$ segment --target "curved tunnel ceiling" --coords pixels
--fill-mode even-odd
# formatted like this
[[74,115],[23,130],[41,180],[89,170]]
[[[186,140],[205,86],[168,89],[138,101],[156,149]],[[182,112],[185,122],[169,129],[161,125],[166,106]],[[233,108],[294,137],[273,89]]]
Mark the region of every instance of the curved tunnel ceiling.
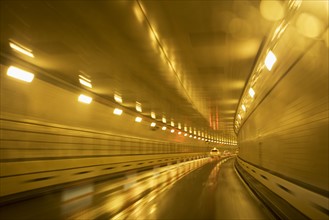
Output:
[[[123,100],[123,105],[134,110],[136,101],[142,104],[142,113],[149,118],[153,111],[159,121],[163,117],[167,118],[167,123],[174,122],[176,127],[179,123],[189,129],[220,135],[234,136],[233,123],[236,111],[247,80],[255,62],[259,48],[273,22],[268,21],[262,17],[259,9],[260,1],[88,1],[7,1],[1,9],[1,55],[8,57],[15,56],[66,82],[79,86],[79,74],[91,80],[92,88],[88,90],[95,94],[113,101],[114,94],[120,94]],[[34,58],[27,58],[12,51],[9,46],[9,41],[14,41],[33,50]]]

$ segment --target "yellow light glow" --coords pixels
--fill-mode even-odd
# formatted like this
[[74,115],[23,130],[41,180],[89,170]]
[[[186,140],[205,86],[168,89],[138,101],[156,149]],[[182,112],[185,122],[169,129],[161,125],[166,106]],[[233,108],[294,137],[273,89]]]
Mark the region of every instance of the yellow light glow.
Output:
[[88,96],[81,94],[80,95],[78,98],[78,101],[86,104],[90,104],[92,102],[92,98]]
[[189,134],[185,133],[184,136],[187,136]]
[[271,70],[273,66],[277,59],[273,52],[271,51],[270,50],[266,57],[265,61],[265,65],[269,71]]
[[166,123],[166,118],[164,116],[162,119],[163,124],[164,123]]
[[255,94],[254,90],[251,88],[249,90],[249,94],[251,98],[253,98]]
[[242,118],[240,114],[238,114],[239,119],[241,120]]
[[32,54],[32,50],[29,49],[22,46],[20,46],[14,43],[10,42],[9,44],[12,49],[16,50],[16,51],[28,56],[32,58],[34,58],[34,55]]
[[136,117],[135,120],[135,122],[141,122],[142,120],[142,118],[140,117]]
[[194,135],[189,135],[190,138],[194,137],[192,136]]
[[115,108],[113,112],[115,115],[121,115],[123,111],[121,109],[117,108]]
[[270,0],[272,1],[266,0],[262,0],[260,3],[260,11],[262,16],[266,19],[272,21],[276,21],[282,19],[284,16],[284,8],[282,2],[278,0]]
[[183,133],[180,131],[177,133],[180,135]]
[[188,130],[186,126],[184,128],[185,133],[186,131],[187,133],[187,129]]
[[178,123],[178,129],[181,129],[181,123]]
[[92,88],[92,86],[90,82],[88,82],[83,79],[79,79],[80,84],[81,84],[87,87]]
[[136,103],[136,111],[141,112],[142,112],[142,107],[141,103],[137,102]]
[[[91,82],[91,80],[87,78],[82,75],[79,75],[80,78],[88,82]],[[81,72],[82,72],[82,71],[81,70]]]
[[7,75],[20,80],[31,83],[34,77],[34,74],[23,70],[13,66],[10,66],[7,71]]
[[194,136],[194,140],[195,139],[198,137]]
[[162,130],[166,130],[167,129],[165,125],[164,127],[163,125]]
[[246,112],[246,108],[244,104],[241,106],[244,112],[245,110]]
[[119,103],[120,103],[124,102],[122,101],[122,97],[118,94],[114,94],[114,100]]
[[151,124],[151,127],[155,127],[156,125],[155,121],[154,123],[153,121]]
[[307,37],[312,38],[316,38],[322,34],[325,30],[326,25],[318,18],[314,15],[307,13],[301,13],[298,17],[296,24],[296,26],[299,32],[300,33]]
[[171,121],[171,126],[174,127],[174,123],[175,122]]
[[156,119],[156,116],[154,112],[151,112],[151,118]]
[[173,129],[171,129],[171,133],[174,133],[176,131]]
[[200,138],[202,137],[198,137],[198,140],[202,139]]

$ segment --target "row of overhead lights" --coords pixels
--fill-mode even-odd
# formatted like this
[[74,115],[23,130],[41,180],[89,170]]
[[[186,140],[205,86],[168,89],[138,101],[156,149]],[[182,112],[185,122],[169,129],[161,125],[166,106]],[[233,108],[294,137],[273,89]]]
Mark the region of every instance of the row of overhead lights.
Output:
[[[193,133],[191,128],[190,126],[190,131],[188,133],[188,129],[185,125],[183,131],[181,131],[182,127],[181,123],[177,123],[177,128],[178,129],[174,128],[175,124],[172,120],[170,124],[171,129],[167,127],[167,120],[165,116],[163,116],[161,120],[162,123],[161,130],[165,131],[169,129],[171,133],[175,133],[175,132],[179,135],[181,135],[203,141],[214,142],[212,143],[232,144],[232,145],[236,142],[230,141],[222,141],[213,137],[213,136],[208,135],[203,132],[198,131],[198,136],[196,131],[195,129]],[[123,103],[121,95],[117,94],[114,94],[114,100],[119,103],[121,104]],[[138,102],[136,102],[136,111],[138,112],[142,112],[142,104]],[[115,108],[113,112],[116,115],[121,115],[123,112],[123,110],[119,108]],[[156,116],[155,112],[151,111],[151,118],[156,121]],[[135,118],[135,122],[140,122],[142,121],[142,117],[138,116]],[[152,127],[156,127],[157,123],[154,121],[150,123],[151,128]]]
[[[172,133],[177,132],[178,135],[183,135],[183,136],[203,141],[231,145],[235,145],[238,143],[232,138],[222,138],[211,136],[206,133],[194,130],[190,127],[189,132],[187,126],[184,126],[183,132],[181,123],[176,124],[178,129],[174,128],[175,124],[172,120],[170,124],[171,129],[167,129]],[[32,73],[14,66],[10,66],[7,71],[7,75],[14,78],[30,83],[34,80],[34,74]],[[10,41],[9,46],[15,51],[30,57],[30,58],[34,58],[32,51],[21,45]],[[79,75],[79,80],[80,84],[88,88],[92,88],[92,84],[91,80],[87,77],[83,75]],[[85,104],[90,104],[93,99],[89,96],[81,93],[78,97],[78,101]],[[164,115],[161,120],[162,123],[161,130],[166,131],[167,127],[166,123],[168,123]],[[122,104],[123,102],[121,95],[118,94],[114,94],[114,99],[117,103]],[[123,114],[123,110],[119,107],[113,109],[113,114],[114,114],[119,116]],[[142,104],[136,101],[136,111],[140,113],[142,112]],[[140,123],[144,119],[140,116],[135,117],[135,122]],[[153,112],[151,112],[151,118],[156,121],[156,114]],[[154,121],[150,123],[150,127],[156,127],[157,123]]]
[[[321,6],[325,11],[328,5],[327,1],[319,1],[313,4],[306,1],[298,0],[287,1],[286,10],[284,7],[283,1],[272,1],[262,0],[260,4],[260,11],[263,17],[268,20],[275,21],[282,20],[271,37],[271,41],[275,46],[278,38],[281,37],[286,30],[288,25],[288,21],[291,21],[291,23],[301,36],[311,39],[324,40],[328,47],[328,36],[329,30],[327,26],[328,18],[321,20],[323,19],[321,11]],[[254,100],[255,92],[252,87],[256,83],[254,83],[249,88],[249,98],[246,93],[243,98],[240,106],[239,106],[235,120],[235,131],[238,132],[248,108],[253,100]],[[255,82],[258,79],[257,74],[259,75],[264,65],[270,72],[277,61],[277,57],[272,50],[268,50],[263,64],[261,64],[259,69],[253,72],[251,79],[255,78]],[[285,12],[291,13],[285,18]],[[304,5],[301,9],[302,2]],[[295,19],[291,18],[296,15]],[[297,12],[300,8],[301,12]]]
[[[241,106],[239,108],[237,116],[235,121],[235,125],[236,133],[240,127],[242,123],[242,121],[252,101],[254,100],[256,93],[253,87],[249,87],[248,93],[249,97],[245,98],[243,102],[241,102]],[[264,59],[264,64],[268,71],[271,71],[273,67],[277,60],[277,59],[274,53],[270,50],[267,54],[265,60]],[[250,99],[250,103],[246,101]]]
[[[198,131],[198,136],[196,130],[194,130],[194,135],[190,126],[190,133],[188,133],[188,129],[185,125],[184,130],[185,131],[181,131],[182,127],[180,122],[177,125],[178,131],[174,128],[175,124],[172,120],[170,124],[171,128],[172,129],[168,129],[166,124],[167,122],[166,118],[163,116],[161,120],[163,124],[160,129],[164,131],[168,130],[172,133],[178,132],[176,133],[179,135],[183,135],[186,137],[192,138],[203,141],[217,143],[232,145],[236,144],[236,142],[232,140],[226,140],[226,141],[214,138],[213,136],[208,135],[203,132]],[[81,94],[78,100],[83,103],[90,104],[92,100],[92,98],[85,95]],[[122,96],[118,94],[114,94],[114,99],[117,103],[122,104],[123,102]],[[114,114],[119,116],[122,115],[123,111],[121,108],[114,108],[113,113]],[[142,104],[138,102],[136,102],[136,108],[135,106],[136,111],[141,113],[142,111]],[[142,122],[142,117],[138,116],[136,117],[135,118],[135,122]],[[155,120],[157,115],[153,112],[151,112],[151,118]],[[156,127],[157,123],[153,121],[150,124],[151,127]],[[84,85],[86,84],[82,83],[80,84]]]
[[[161,121],[164,124],[161,126],[161,130],[166,131],[166,130],[170,130],[171,134],[177,132],[178,135],[183,135],[186,137],[193,138],[199,140],[208,142],[225,144],[232,145],[236,145],[236,141],[230,140],[226,140],[226,141],[214,138],[213,136],[208,135],[203,132],[198,131],[198,135],[196,135],[196,131],[195,129],[193,134],[192,129],[191,127],[190,129],[190,133],[188,133],[188,129],[185,125],[184,130],[185,131],[181,131],[182,127],[180,122],[177,126],[178,130],[174,128],[175,124],[172,120],[170,124],[171,128],[171,129],[168,129],[166,123],[168,122],[164,116]],[[85,95],[81,94],[78,100],[83,103],[90,104],[92,100],[92,98]],[[119,116],[122,115],[123,111],[121,108],[114,108],[113,113],[114,114]],[[121,104],[122,104],[122,98],[120,95],[116,94],[114,96],[114,100]],[[136,111],[138,112],[142,112],[142,107],[141,103],[137,102],[136,103]],[[142,122],[142,117],[138,116],[136,117],[135,118],[135,122]],[[151,118],[156,120],[156,116],[154,112],[151,112]],[[150,124],[151,127],[156,127],[157,123],[153,121]]]

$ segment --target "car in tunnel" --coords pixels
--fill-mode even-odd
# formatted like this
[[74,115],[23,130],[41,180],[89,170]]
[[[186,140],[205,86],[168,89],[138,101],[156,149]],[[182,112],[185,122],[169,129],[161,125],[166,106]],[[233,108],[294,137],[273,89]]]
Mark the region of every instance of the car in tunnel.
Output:
[[222,154],[220,152],[217,148],[214,147],[210,152],[210,156],[213,157],[218,157]]

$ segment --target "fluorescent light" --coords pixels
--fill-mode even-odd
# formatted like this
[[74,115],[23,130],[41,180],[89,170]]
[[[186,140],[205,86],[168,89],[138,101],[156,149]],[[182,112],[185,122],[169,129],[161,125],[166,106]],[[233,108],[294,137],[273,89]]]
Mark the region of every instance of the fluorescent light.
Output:
[[265,61],[265,65],[269,71],[271,70],[273,66],[277,59],[273,52],[271,51],[270,50],[266,57]]
[[13,66],[10,66],[7,71],[7,75],[20,80],[27,82],[32,82],[33,78],[34,78],[34,74],[23,70]]
[[120,103],[124,102],[122,101],[122,97],[118,94],[114,94],[114,100],[119,103]]
[[92,86],[90,82],[86,81],[85,80],[80,78],[79,80],[80,84],[81,84],[90,88],[92,88]]
[[140,117],[136,117],[135,120],[135,122],[141,122],[142,120],[142,118]]
[[153,121],[151,124],[151,127],[155,127],[156,125],[155,121],[154,123]]
[[156,116],[154,112],[151,112],[151,118],[156,119]]
[[246,108],[244,104],[242,106],[243,111],[246,111]]
[[88,96],[81,94],[80,95],[78,98],[78,101],[86,104],[90,104],[92,102],[92,98]]
[[253,89],[251,87],[249,90],[249,94],[251,97],[252,99],[254,97],[255,93]]
[[162,130],[166,130],[167,129],[165,125],[164,127],[163,125]]
[[[82,75],[79,75],[80,78],[88,82],[91,82],[91,80],[87,78]],[[82,72],[82,71],[81,70],[81,72]]]
[[136,103],[136,111],[141,112],[142,112],[142,108],[141,103],[137,102]]
[[123,111],[121,109],[117,108],[115,108],[113,112],[115,115],[121,115]]
[[171,133],[174,133],[176,131],[173,129],[171,129]]
[[20,46],[14,43],[10,42],[9,44],[12,49],[16,50],[16,51],[28,56],[32,58],[34,58],[34,55],[32,54],[32,50],[29,49],[22,46]]

